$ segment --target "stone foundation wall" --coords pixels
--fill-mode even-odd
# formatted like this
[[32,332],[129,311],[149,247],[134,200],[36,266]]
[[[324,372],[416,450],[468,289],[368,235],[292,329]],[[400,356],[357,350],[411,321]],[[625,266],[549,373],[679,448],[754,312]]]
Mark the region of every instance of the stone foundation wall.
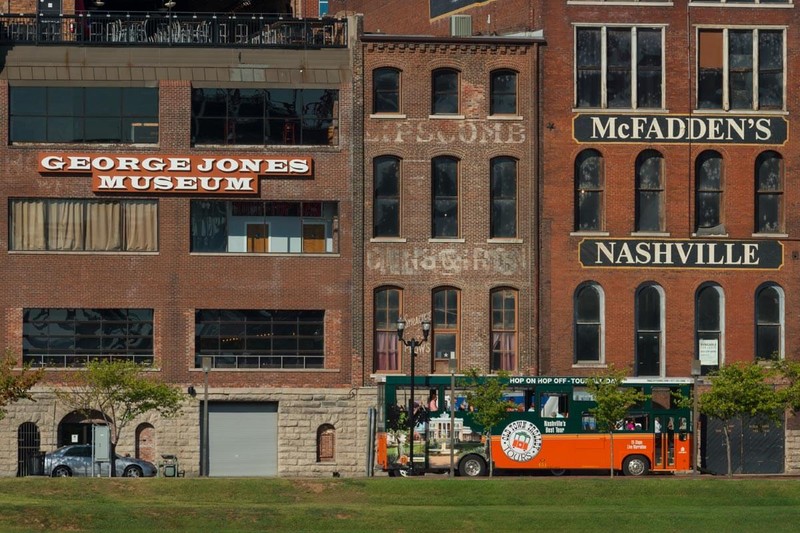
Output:
[[800,474],[800,430],[792,429],[787,428],[785,440],[785,474]]
[[[278,476],[294,477],[309,476],[331,476],[335,472],[348,477],[367,475],[368,409],[376,404],[376,387],[355,389],[209,389],[209,401],[278,402]],[[199,390],[196,397],[188,397],[181,414],[173,419],[165,419],[156,414],[141,417],[128,425],[123,431],[117,450],[120,455],[136,455],[136,428],[142,423],[150,423],[156,430],[156,457],[166,454],[176,454],[187,477],[199,475],[200,455],[200,424],[202,405],[202,395]],[[18,452],[17,434],[19,426],[26,422],[34,422],[40,430],[42,452],[57,448],[59,422],[71,412],[58,402],[54,394],[47,390],[34,390],[34,401],[24,400],[8,407],[6,419],[0,420],[0,477],[16,476]],[[325,423],[335,427],[335,458],[333,462],[318,463],[316,459],[316,438],[318,428]]]

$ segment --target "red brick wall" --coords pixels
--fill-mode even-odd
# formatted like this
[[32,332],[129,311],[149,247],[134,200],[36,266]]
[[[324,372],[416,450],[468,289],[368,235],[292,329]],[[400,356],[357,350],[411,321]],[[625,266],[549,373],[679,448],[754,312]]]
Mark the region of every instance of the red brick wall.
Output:
[[[541,11],[547,46],[543,48],[542,124],[552,123],[553,129],[543,129],[542,250],[542,372],[550,374],[578,374],[591,371],[573,367],[573,294],[582,281],[598,282],[605,292],[605,360],[621,368],[631,368],[635,354],[634,294],[642,283],[656,282],[664,289],[666,312],[666,376],[688,376],[695,353],[694,322],[695,293],[703,282],[716,282],[724,289],[725,360],[754,360],[754,294],[763,282],[777,282],[785,291],[787,357],[798,358],[800,347],[794,340],[800,325],[795,310],[799,294],[796,234],[798,230],[797,193],[792,180],[799,163],[797,138],[791,134],[785,146],[747,146],[728,144],[577,144],[573,138],[572,119],[580,110],[573,110],[573,23],[666,24],[666,108],[670,115],[688,114],[694,110],[695,32],[696,25],[774,25],[791,28],[786,32],[788,54],[787,82],[789,123],[798,106],[796,86],[798,35],[790,29],[798,24],[796,9],[711,8],[687,7],[687,0],[681,0],[668,7],[614,6],[585,6],[549,1],[547,10]],[[692,239],[694,228],[694,162],[698,154],[707,149],[719,150],[724,159],[724,219],[729,239],[752,239],[754,228],[754,165],[758,153],[772,148],[782,154],[785,163],[784,204],[787,238],[778,239],[784,244],[784,267],[778,271],[736,271],[629,269],[582,269],[577,259],[578,244],[587,235],[573,235],[573,166],[576,155],[586,147],[600,150],[605,160],[605,224],[608,238],[630,238],[634,228],[634,167],[637,154],[648,148],[659,150],[666,160],[666,231],[671,239]]]
[[[351,386],[352,328],[351,294],[353,218],[350,165],[352,92],[345,84],[340,94],[340,147],[315,150],[308,147],[243,151],[189,147],[190,107],[190,83],[164,80],[160,84],[160,148],[103,147],[103,151],[167,154],[253,155],[301,153],[314,158],[314,179],[262,179],[261,194],[262,199],[336,201],[339,205],[339,253],[326,256],[190,255],[190,197],[162,195],[159,199],[159,252],[151,254],[38,253],[8,252],[8,199],[18,197],[53,197],[76,198],[93,197],[90,178],[79,176],[48,177],[37,174],[37,154],[48,147],[0,146],[0,163],[2,186],[0,232],[2,285],[0,308],[5,326],[0,332],[0,346],[10,346],[21,353],[22,309],[28,307],[125,308],[154,308],[155,364],[164,380],[187,384],[202,380],[202,373],[194,368],[194,309],[325,309],[325,369],[318,371],[213,371],[210,377],[211,386],[296,387]],[[0,109],[8,109],[8,84],[0,82]],[[75,153],[96,152],[101,148],[88,146],[68,146],[67,150]],[[1,113],[0,131],[7,135],[7,113]],[[47,379],[58,380],[58,372],[48,370]]]
[[[533,214],[536,181],[534,159],[536,136],[535,79],[536,45],[465,43],[451,44],[394,42],[389,38],[365,44],[365,107],[368,114],[372,108],[372,70],[391,66],[402,70],[402,117],[367,117],[365,127],[365,211],[364,236],[366,247],[364,318],[365,355],[371,360],[373,349],[373,300],[375,288],[389,285],[402,288],[404,297],[402,314],[409,322],[408,337],[421,338],[419,319],[430,315],[434,288],[453,287],[461,290],[461,370],[476,366],[488,372],[490,348],[490,290],[499,287],[511,287],[518,290],[519,371],[531,372],[535,364],[535,335],[529,333],[535,325],[535,291],[532,283],[535,224]],[[431,192],[430,167],[433,156],[451,155],[461,159],[459,205],[461,238],[450,241],[431,240]],[[518,158],[518,239],[512,242],[489,241],[489,160],[500,155]],[[402,158],[401,193],[401,238],[396,240],[372,238],[372,159],[381,155],[392,155]],[[440,67],[456,68],[461,74],[461,104],[463,119],[430,118],[431,70]],[[488,118],[489,72],[500,67],[518,71],[518,119],[504,120]],[[426,343],[417,357],[416,370],[420,375],[432,371],[431,346]],[[409,371],[409,353],[405,349],[401,372]]]
[[453,14],[471,15],[474,35],[489,35],[493,33],[504,33],[534,29],[534,2],[527,0],[490,0],[430,19],[429,0],[405,0],[401,1],[389,0],[330,0],[330,11],[333,15],[339,10],[351,13],[360,13],[364,15],[364,28],[366,32],[375,32],[389,34],[450,36],[450,25],[449,16]]

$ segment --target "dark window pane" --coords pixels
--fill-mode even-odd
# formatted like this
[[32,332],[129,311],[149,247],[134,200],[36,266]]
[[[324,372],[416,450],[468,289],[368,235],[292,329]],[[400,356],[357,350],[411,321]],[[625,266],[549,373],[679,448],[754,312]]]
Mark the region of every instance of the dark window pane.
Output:
[[376,69],[373,74],[373,113],[396,113],[400,111],[399,98],[399,88],[400,72],[394,69]]
[[579,322],[600,322],[600,293],[593,287],[584,287],[578,294],[576,305],[576,317]]
[[720,331],[720,297],[718,291],[712,287],[706,287],[700,291],[698,296],[697,311],[698,315],[697,317],[698,329],[701,331]]
[[600,193],[585,192],[581,191],[578,197],[578,213],[579,215],[577,227],[578,231],[596,231],[601,229],[601,217],[600,213],[602,197]]
[[451,70],[438,70],[433,73],[433,94],[432,114],[457,114],[459,110],[458,93],[458,72]]
[[775,326],[759,325],[757,329],[756,352],[756,358],[762,360],[767,360],[778,359],[780,356],[780,326]]
[[652,231],[654,232],[661,231],[661,219],[660,215],[661,203],[661,193],[656,191],[639,191],[638,202],[637,223],[636,225],[637,231]]
[[639,291],[637,305],[637,326],[639,330],[661,331],[661,300],[659,291],[653,287],[648,287]]
[[517,76],[515,72],[511,71],[497,71],[492,73],[491,78],[491,97],[490,114],[517,114],[516,100],[517,82]]
[[636,358],[637,356],[636,376],[658,376],[660,364],[660,334],[656,333],[638,333],[637,337]]
[[757,299],[757,320],[759,324],[768,323],[780,323],[780,296],[778,292],[775,288],[769,287],[759,291]]
[[576,327],[576,362],[598,362],[600,359],[600,326],[592,324],[578,324]]

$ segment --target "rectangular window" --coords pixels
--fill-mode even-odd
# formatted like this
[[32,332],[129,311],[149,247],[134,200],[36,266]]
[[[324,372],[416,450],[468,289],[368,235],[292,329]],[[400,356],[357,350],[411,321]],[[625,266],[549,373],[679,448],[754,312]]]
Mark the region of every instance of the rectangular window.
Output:
[[784,61],[784,31],[772,29],[699,29],[698,34],[698,60],[697,105],[698,109],[743,110],[780,110],[784,108],[784,88],[785,84]]
[[129,252],[145,252],[158,251],[158,200],[36,199],[13,199],[9,201],[10,219],[10,250],[21,251],[68,251],[87,252],[106,251]]
[[663,107],[663,28],[602,26],[604,27],[576,27],[575,32],[575,72],[576,106],[580,108],[649,109],[659,109]]
[[319,0],[319,16],[325,16],[328,14],[329,10],[329,0]]
[[63,368],[82,367],[89,361],[102,360],[125,360],[151,366],[153,362],[153,309],[78,309],[56,308],[28,308],[23,310],[23,363],[35,366]]
[[192,92],[192,113],[191,138],[194,145],[333,145],[337,143],[338,103],[338,89],[206,89],[194,88]]
[[338,204],[334,202],[306,201],[256,201],[192,200],[190,206],[191,230],[191,252],[215,253],[337,253]]
[[516,369],[517,355],[517,292],[509,289],[495,290],[491,295],[491,370],[513,371]]
[[399,344],[397,333],[397,320],[399,319],[402,301],[402,292],[398,289],[388,288],[376,291],[375,296],[374,309],[375,346],[374,367],[375,371],[396,371],[400,370]]
[[34,87],[10,86],[10,142],[63,143],[147,143],[158,143],[159,105],[158,88],[129,87]]
[[458,160],[448,157],[436,157],[432,163],[432,220],[433,224],[432,233],[433,238],[455,238],[459,236],[458,210]]
[[432,114],[459,114],[459,73],[451,69],[439,69],[433,72],[432,79]]
[[401,164],[400,159],[392,156],[382,156],[375,159],[373,163],[374,196],[373,213],[373,237],[400,237],[400,215],[401,211],[400,182],[400,174]]
[[202,368],[202,356],[212,356],[212,368],[311,369],[320,369],[324,367],[324,310],[196,310],[195,315],[195,368]]
[[444,372],[448,370],[449,360],[453,358],[460,359],[459,354],[460,334],[459,330],[460,326],[460,292],[455,289],[442,289],[433,293],[432,343],[434,354],[434,372]]
[[490,225],[490,238],[514,238],[518,234],[516,225],[517,219],[516,201],[517,193],[517,161],[511,158],[502,157],[491,160],[490,177],[491,218]]

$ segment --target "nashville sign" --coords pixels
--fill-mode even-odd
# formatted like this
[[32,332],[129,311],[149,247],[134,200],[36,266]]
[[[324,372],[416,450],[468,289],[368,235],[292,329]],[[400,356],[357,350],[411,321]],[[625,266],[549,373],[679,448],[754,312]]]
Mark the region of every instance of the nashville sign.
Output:
[[573,136],[578,143],[641,143],[646,142],[675,143],[776,144],[781,145],[786,142],[788,126],[784,117],[728,116],[629,115],[605,115],[579,114],[573,118]]
[[62,153],[39,153],[38,171],[43,174],[66,174],[73,175],[92,174],[92,192],[105,193],[178,193],[203,194],[259,194],[259,176],[311,176],[313,169],[313,159],[305,157],[262,157],[256,158],[199,156],[95,154],[70,155]]
[[777,241],[716,241],[688,240],[586,239],[579,244],[579,253],[581,265],[588,268],[617,268],[621,267],[636,268],[698,269],[746,269],[769,270],[780,269],[783,263],[783,245]]

